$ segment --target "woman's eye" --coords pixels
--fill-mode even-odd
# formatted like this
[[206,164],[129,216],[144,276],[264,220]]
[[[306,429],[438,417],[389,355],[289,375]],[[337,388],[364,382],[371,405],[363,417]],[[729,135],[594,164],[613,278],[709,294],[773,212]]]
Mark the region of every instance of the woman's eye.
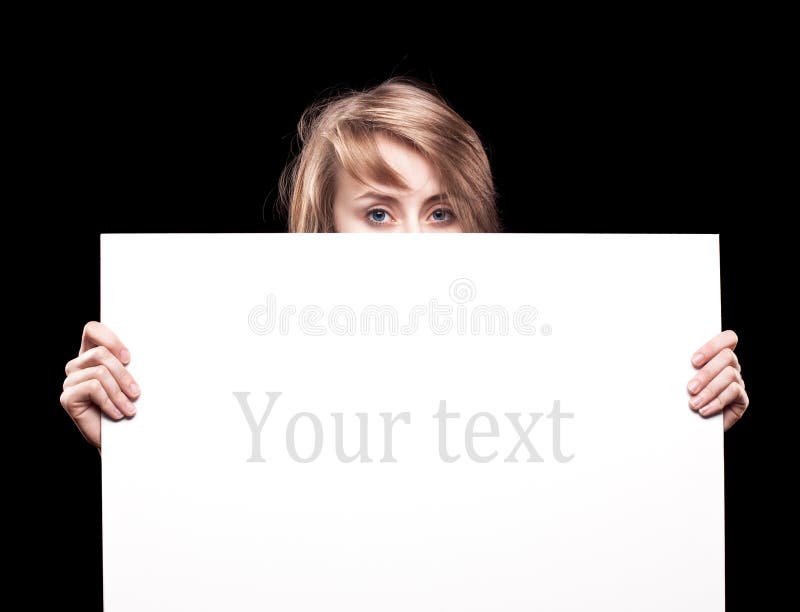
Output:
[[374,209],[368,212],[368,218],[371,222],[380,224],[385,223],[388,219],[388,214],[385,210],[381,209]]
[[452,215],[449,210],[443,209],[437,209],[431,214],[431,218],[436,222],[446,222],[452,220]]

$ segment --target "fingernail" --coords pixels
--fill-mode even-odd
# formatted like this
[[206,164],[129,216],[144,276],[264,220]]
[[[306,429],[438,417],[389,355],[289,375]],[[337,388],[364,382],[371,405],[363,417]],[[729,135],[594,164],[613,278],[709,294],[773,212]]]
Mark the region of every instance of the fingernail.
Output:
[[696,379],[694,379],[688,384],[688,388],[689,392],[693,394],[697,392],[700,386],[700,381]]
[[132,382],[129,386],[129,388],[130,392],[134,395],[138,395],[140,391],[140,389],[138,385],[134,382]]
[[701,365],[704,359],[704,355],[702,353],[698,352],[693,357],[691,362],[695,365]]
[[701,394],[692,399],[690,403],[695,408],[703,404],[703,398],[702,394]]
[[114,406],[113,414],[113,418],[118,419],[116,420],[124,418],[123,414],[120,410],[115,407]]
[[135,405],[131,402],[129,401],[127,404],[127,408],[129,413],[131,416],[135,414],[136,413],[136,409]]
[[130,360],[130,354],[128,350],[129,349],[123,348],[120,353],[120,359],[122,363],[128,363]]
[[705,416],[709,410],[709,407],[705,407],[699,410],[699,414]]

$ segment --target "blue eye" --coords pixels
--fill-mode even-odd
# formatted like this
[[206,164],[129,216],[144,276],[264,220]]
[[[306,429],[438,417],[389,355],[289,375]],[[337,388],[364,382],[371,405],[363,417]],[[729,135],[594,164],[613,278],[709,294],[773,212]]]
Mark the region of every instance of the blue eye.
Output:
[[431,215],[432,219],[437,222],[448,222],[451,218],[451,214],[448,210],[444,209],[436,209]]
[[374,209],[368,212],[368,218],[371,222],[381,224],[386,222],[388,215],[386,211],[382,209]]

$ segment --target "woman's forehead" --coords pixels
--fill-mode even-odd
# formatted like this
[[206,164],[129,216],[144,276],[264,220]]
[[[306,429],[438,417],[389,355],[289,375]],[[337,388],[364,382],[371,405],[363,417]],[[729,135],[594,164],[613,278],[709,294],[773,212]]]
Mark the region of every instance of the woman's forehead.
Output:
[[424,200],[438,196],[441,191],[441,181],[436,168],[423,156],[412,147],[390,138],[378,136],[376,140],[377,149],[382,159],[402,180],[405,186],[392,185],[378,179],[363,175],[356,177],[347,172],[344,168],[340,168],[337,184],[337,191],[346,191],[348,195],[354,199],[369,198],[375,199],[402,198],[411,197]]

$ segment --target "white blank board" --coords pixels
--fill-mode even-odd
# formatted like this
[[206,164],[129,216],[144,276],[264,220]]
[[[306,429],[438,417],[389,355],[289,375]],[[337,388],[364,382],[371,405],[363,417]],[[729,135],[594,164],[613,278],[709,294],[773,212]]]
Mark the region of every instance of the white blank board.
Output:
[[111,612],[151,610],[316,612],[323,610],[374,611],[722,611],[724,607],[723,440],[721,418],[702,419],[687,407],[692,352],[720,330],[718,237],[709,235],[587,235],[168,234],[101,236],[101,318],[131,350],[130,370],[143,389],[134,419],[103,423],[104,608]]

